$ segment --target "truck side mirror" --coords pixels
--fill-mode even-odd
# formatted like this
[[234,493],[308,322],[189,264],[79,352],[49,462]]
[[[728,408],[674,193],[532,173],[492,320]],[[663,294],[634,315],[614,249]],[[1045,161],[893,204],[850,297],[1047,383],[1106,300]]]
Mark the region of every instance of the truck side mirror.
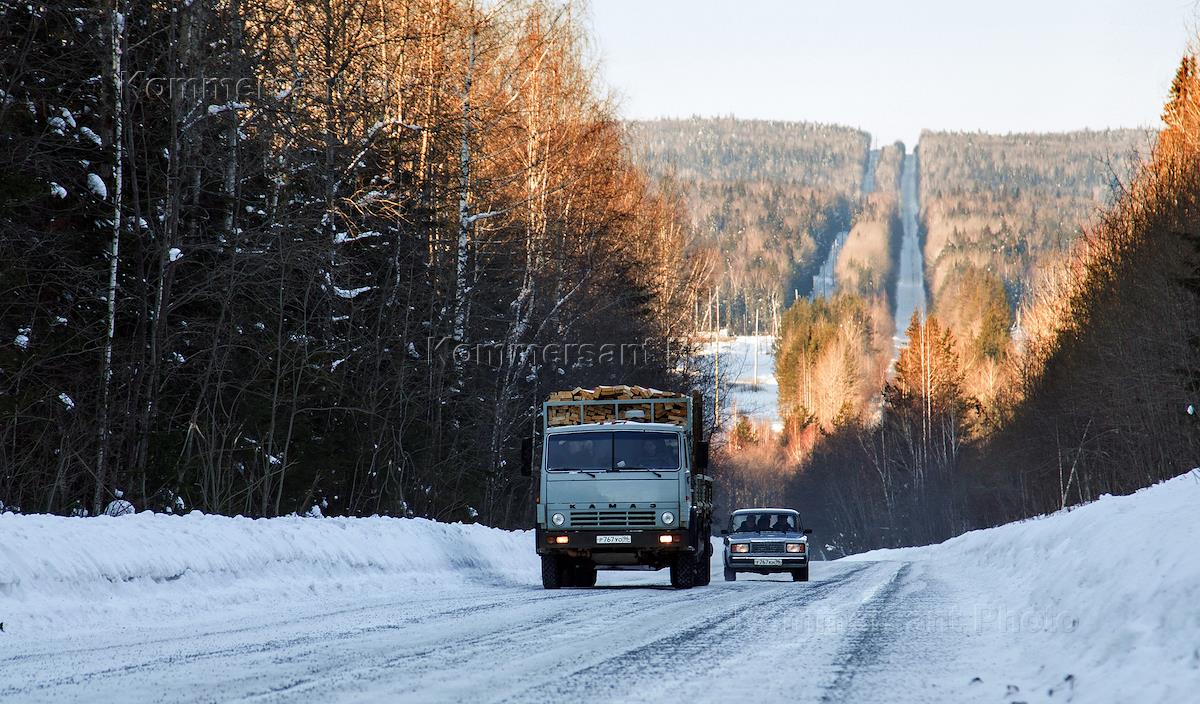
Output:
[[811,535],[814,531],[810,528],[804,528],[802,532],[806,535]]
[[523,438],[521,445],[521,472],[522,476],[532,476],[533,443],[531,438]]
[[697,441],[695,445],[695,468],[699,470],[706,470],[709,465],[709,443],[705,441]]
[[723,537],[729,535],[729,530],[725,529],[721,529],[720,533]]

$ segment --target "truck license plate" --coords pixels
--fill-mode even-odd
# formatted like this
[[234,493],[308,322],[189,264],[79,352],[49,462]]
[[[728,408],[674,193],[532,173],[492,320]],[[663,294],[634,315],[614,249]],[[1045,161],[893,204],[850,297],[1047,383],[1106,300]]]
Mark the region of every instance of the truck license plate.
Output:
[[754,566],[782,566],[782,558],[754,558]]
[[631,544],[632,540],[631,535],[600,535],[596,537],[596,544]]

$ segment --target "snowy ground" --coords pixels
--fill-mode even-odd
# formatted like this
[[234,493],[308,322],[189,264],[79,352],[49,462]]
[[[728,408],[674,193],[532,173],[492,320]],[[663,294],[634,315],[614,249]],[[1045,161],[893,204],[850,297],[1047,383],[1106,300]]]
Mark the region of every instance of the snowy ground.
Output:
[[2,701],[660,701],[835,701],[950,702],[1182,702],[1200,690],[1200,512],[1200,477],[1194,473],[1127,497],[1109,498],[1064,514],[973,533],[933,547],[878,552],[814,566],[809,584],[755,577],[688,591],[666,589],[665,573],[602,575],[598,589],[541,590],[529,534],[411,520],[279,519],[264,521],[197,516],[74,519],[0,515],[0,696]]
[[[776,338],[767,335],[737,337],[720,342],[721,376],[729,380],[726,392],[730,395],[726,405],[730,412],[747,416],[753,420],[777,425],[781,423],[778,406],[778,386],[774,373],[773,349]],[[709,342],[702,353],[711,355],[715,344]]]

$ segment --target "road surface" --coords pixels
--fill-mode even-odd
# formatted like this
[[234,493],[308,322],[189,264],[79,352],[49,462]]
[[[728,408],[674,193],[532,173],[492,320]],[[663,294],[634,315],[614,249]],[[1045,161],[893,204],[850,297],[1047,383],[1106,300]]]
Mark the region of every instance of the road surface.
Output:
[[198,701],[259,702],[316,701],[665,701],[735,701],[753,691],[755,701],[815,702],[876,700],[882,691],[890,701],[926,701],[932,693],[921,680],[922,666],[945,657],[930,637],[914,637],[908,626],[914,615],[939,607],[938,588],[925,579],[914,581],[912,565],[902,562],[814,563],[811,583],[794,583],[781,577],[745,577],[687,591],[667,589],[665,573],[602,573],[598,588],[545,591],[535,584],[479,584],[463,589],[383,594],[368,600],[277,603],[250,613],[240,606],[171,623],[115,623],[102,633],[64,633],[0,654],[0,701]]
[[813,277],[813,288],[810,294],[810,300],[818,298],[830,299],[837,293],[836,267],[840,253],[848,238],[849,231],[842,231],[837,234],[831,244],[830,250],[817,273]]
[[894,341],[895,355],[907,342],[905,333],[914,311],[920,311],[923,316],[926,309],[926,297],[923,268],[923,255],[919,235],[918,219],[919,215],[917,172],[917,155],[913,153],[904,156],[901,178],[901,217],[903,229],[899,272],[897,282],[895,319],[896,333]]

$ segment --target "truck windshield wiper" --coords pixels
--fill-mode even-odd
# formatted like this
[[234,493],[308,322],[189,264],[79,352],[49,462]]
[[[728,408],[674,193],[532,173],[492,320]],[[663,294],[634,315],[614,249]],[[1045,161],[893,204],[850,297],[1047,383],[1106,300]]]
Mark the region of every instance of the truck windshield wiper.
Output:
[[595,478],[597,477],[597,473],[602,470],[578,468],[576,467],[564,467],[562,468],[557,468],[557,471],[571,471],[583,473],[588,474],[590,477]]
[[660,478],[664,475],[652,468],[648,467],[635,467],[627,467],[613,468],[612,472],[613,471],[648,471],[653,473]]

